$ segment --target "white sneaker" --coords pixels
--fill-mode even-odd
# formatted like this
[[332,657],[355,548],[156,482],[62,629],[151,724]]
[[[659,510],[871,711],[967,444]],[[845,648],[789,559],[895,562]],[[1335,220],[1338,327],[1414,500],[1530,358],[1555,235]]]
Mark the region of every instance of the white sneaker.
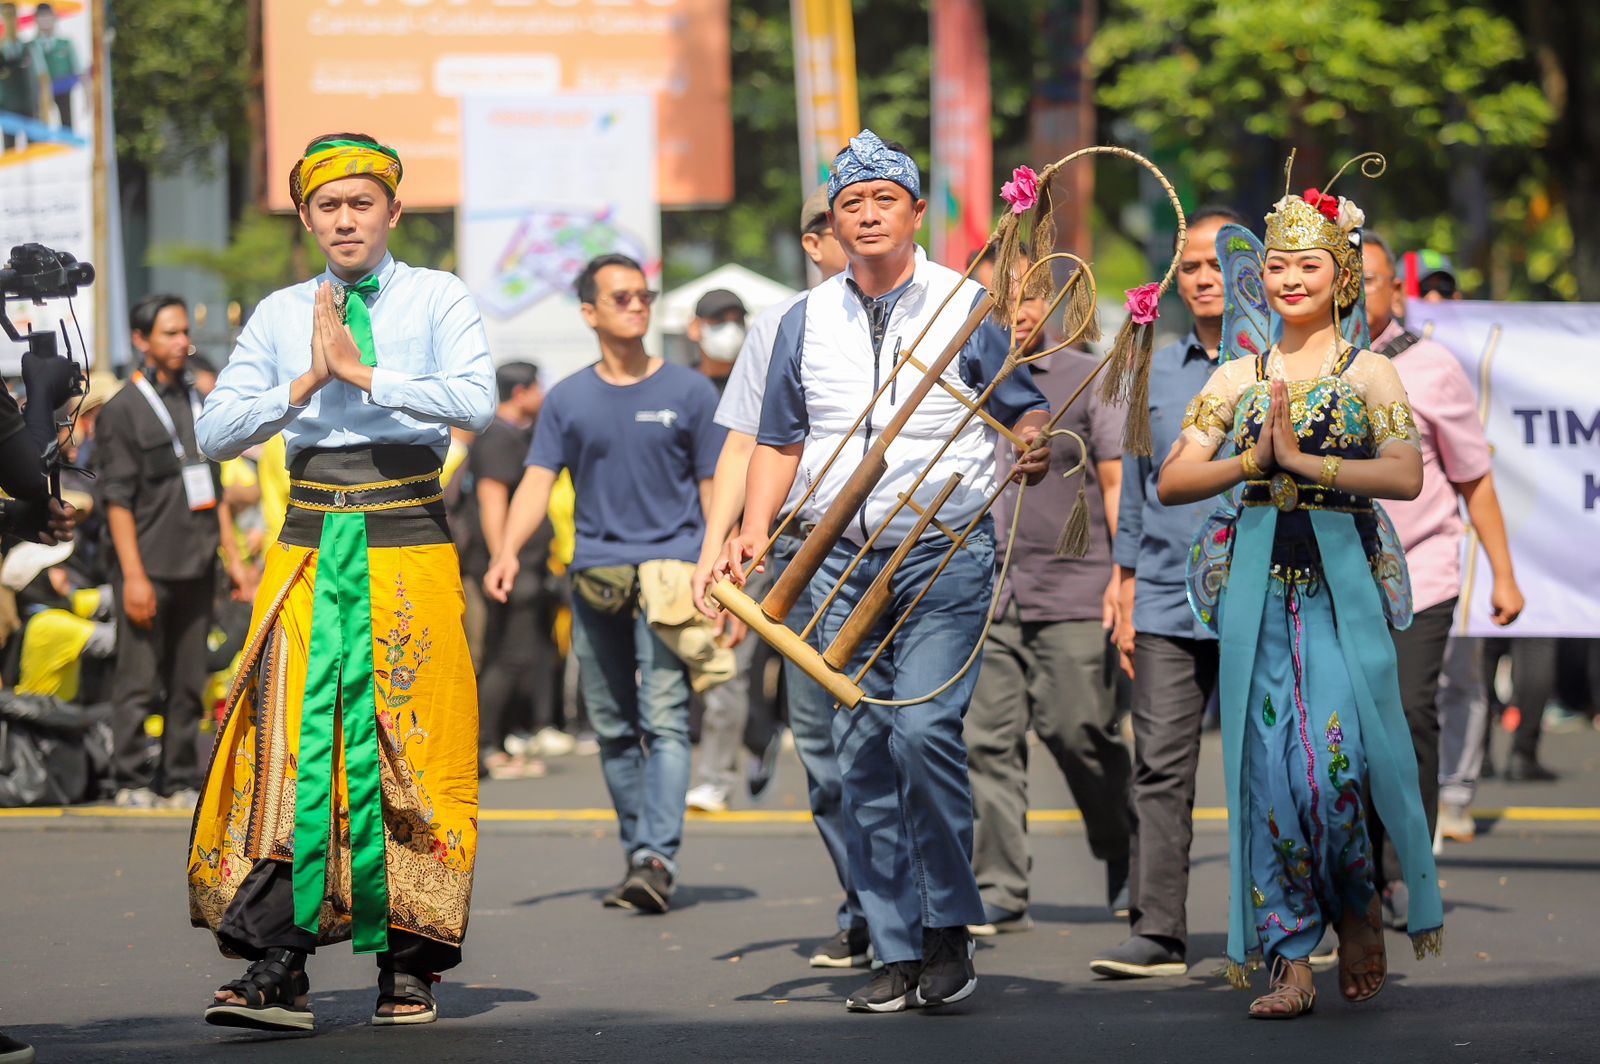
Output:
[[118,790],[114,799],[114,805],[119,808],[138,809],[155,809],[164,801],[149,788],[145,787],[138,788],[123,788]]
[[1438,816],[1438,833],[1442,839],[1459,842],[1472,842],[1475,838],[1475,820],[1464,806],[1441,804]]
[[200,794],[195,788],[184,788],[160,800],[160,808],[192,812],[199,802]]
[[686,804],[689,809],[704,812],[725,812],[728,808],[728,793],[726,789],[708,783],[695,786],[686,794]]
[[548,757],[558,757],[571,755],[577,747],[577,739],[570,735],[553,727],[545,727],[535,734],[530,743],[541,755]]

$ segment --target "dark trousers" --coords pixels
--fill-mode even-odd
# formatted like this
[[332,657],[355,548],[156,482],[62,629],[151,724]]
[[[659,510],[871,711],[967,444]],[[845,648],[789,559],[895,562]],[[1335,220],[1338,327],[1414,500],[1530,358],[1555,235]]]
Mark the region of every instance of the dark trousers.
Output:
[[1135,673],[1132,718],[1135,739],[1129,883],[1132,933],[1171,939],[1187,946],[1186,906],[1201,727],[1208,703],[1215,694],[1218,670],[1218,644],[1213,641],[1137,633],[1134,659]]
[[[211,574],[188,580],[152,580],[156,597],[156,614],[149,628],[136,627],[125,615],[120,573],[113,584],[118,606],[118,643],[113,695],[114,775],[118,788],[150,787],[168,795],[182,789],[198,789],[201,782],[201,701],[206,679],[207,640],[216,578]],[[153,776],[144,765],[147,743],[144,728],[145,718],[158,712],[165,718],[159,763]]]
[[1518,638],[1509,640],[1512,666],[1512,705],[1518,706],[1520,719],[1512,740],[1511,754],[1530,760],[1536,760],[1541,736],[1544,710],[1554,694],[1557,682],[1557,664],[1559,641],[1552,638]]
[[[1435,827],[1438,815],[1440,723],[1437,701],[1441,671],[1458,600],[1454,598],[1417,612],[1409,629],[1393,632],[1401,699],[1416,754],[1420,790],[1430,835]],[[1397,852],[1369,799],[1369,835],[1378,863],[1375,879],[1380,887],[1403,876]]]
[[506,737],[513,732],[532,732],[555,725],[559,656],[553,634],[556,600],[540,591],[527,594],[513,594],[506,604],[487,599],[478,689],[480,705],[480,742],[484,749],[501,749]]
[[[219,941],[227,950],[251,961],[259,959],[268,949],[285,948],[308,954],[316,952],[316,936],[295,926],[292,866],[289,862],[266,859],[257,861],[240,886],[217,931]],[[388,931],[390,950],[376,954],[378,966],[418,975],[436,974],[459,965],[462,955],[460,946],[438,942],[391,926]]]
[[1099,621],[1021,622],[1015,604],[990,630],[974,695],[964,722],[975,811],[974,870],[984,902],[1012,913],[1027,909],[1029,898],[1029,857],[1026,831],[1028,751],[1026,733],[1031,726],[1062,772],[1083,816],[1091,852],[1102,861],[1120,862],[1128,859],[1130,831],[1128,809],[1130,758],[1119,734],[1113,688],[1107,670],[1108,640]]

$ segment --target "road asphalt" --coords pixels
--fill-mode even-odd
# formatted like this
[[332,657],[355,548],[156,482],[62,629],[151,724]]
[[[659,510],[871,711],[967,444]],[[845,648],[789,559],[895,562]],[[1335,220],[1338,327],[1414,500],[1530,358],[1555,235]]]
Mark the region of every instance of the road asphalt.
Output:
[[742,816],[696,819],[689,825],[673,912],[652,917],[601,909],[598,896],[623,870],[595,761],[561,758],[545,780],[484,785],[485,819],[465,962],[440,987],[441,1022],[427,1027],[371,1028],[374,963],[342,946],[322,951],[310,964],[316,1035],[272,1037],[226,1032],[200,1021],[211,991],[243,967],[220,956],[207,933],[188,927],[183,875],[188,820],[180,814],[123,816],[96,809],[0,816],[0,1029],[37,1045],[40,1062],[233,1062],[764,1061],[1049,1061],[1120,1062],[1255,1061],[1485,1064],[1600,1061],[1600,732],[1548,737],[1547,760],[1564,778],[1553,785],[1487,783],[1479,792],[1482,831],[1476,843],[1447,845],[1439,867],[1448,910],[1444,957],[1417,962],[1402,935],[1390,935],[1391,980],[1381,997],[1361,1007],[1341,1002],[1334,973],[1321,974],[1316,1012],[1288,1024],[1247,1020],[1248,1000],[1216,975],[1225,943],[1226,839],[1215,737],[1206,740],[1189,909],[1190,975],[1162,981],[1100,981],[1087,970],[1094,952],[1120,941],[1127,929],[1105,911],[1102,869],[1090,856],[1059,775],[1041,750],[1033,760],[1034,930],[982,941],[977,994],[951,1009],[883,1016],[846,1014],[841,1000],[867,973],[810,969],[808,946],[831,932],[839,891],[817,836],[803,818],[803,779],[790,753],[763,805],[745,804]]

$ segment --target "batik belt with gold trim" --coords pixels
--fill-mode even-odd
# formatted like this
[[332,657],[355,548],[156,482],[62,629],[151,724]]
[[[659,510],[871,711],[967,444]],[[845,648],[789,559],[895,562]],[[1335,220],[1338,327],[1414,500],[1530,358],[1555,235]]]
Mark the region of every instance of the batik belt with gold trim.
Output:
[[428,504],[441,500],[444,494],[439,472],[435,472],[402,479],[355,485],[339,485],[303,480],[291,480],[288,503],[298,508],[327,513],[368,513]]

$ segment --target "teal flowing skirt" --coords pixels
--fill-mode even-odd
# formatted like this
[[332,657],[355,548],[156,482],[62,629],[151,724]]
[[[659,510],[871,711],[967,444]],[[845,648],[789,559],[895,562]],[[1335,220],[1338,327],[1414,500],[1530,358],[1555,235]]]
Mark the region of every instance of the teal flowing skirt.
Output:
[[1249,866],[1255,939],[1268,964],[1275,955],[1298,960],[1308,957],[1328,926],[1336,925],[1345,910],[1365,911],[1375,890],[1363,792],[1367,766],[1355,696],[1338,642],[1331,599],[1325,587],[1273,579],[1269,584],[1250,688],[1245,760],[1249,781]]
[[1393,643],[1377,585],[1351,515],[1320,510],[1309,514],[1322,572],[1314,593],[1270,575],[1278,513],[1269,507],[1248,507],[1239,513],[1232,535],[1227,580],[1219,600],[1220,688],[1230,843],[1228,977],[1235,986],[1245,986],[1255,956],[1304,957],[1347,906],[1365,908],[1374,889],[1362,796],[1368,792],[1396,844],[1410,895],[1409,931],[1419,956],[1441,946],[1443,913],[1409,731],[1400,702]]

